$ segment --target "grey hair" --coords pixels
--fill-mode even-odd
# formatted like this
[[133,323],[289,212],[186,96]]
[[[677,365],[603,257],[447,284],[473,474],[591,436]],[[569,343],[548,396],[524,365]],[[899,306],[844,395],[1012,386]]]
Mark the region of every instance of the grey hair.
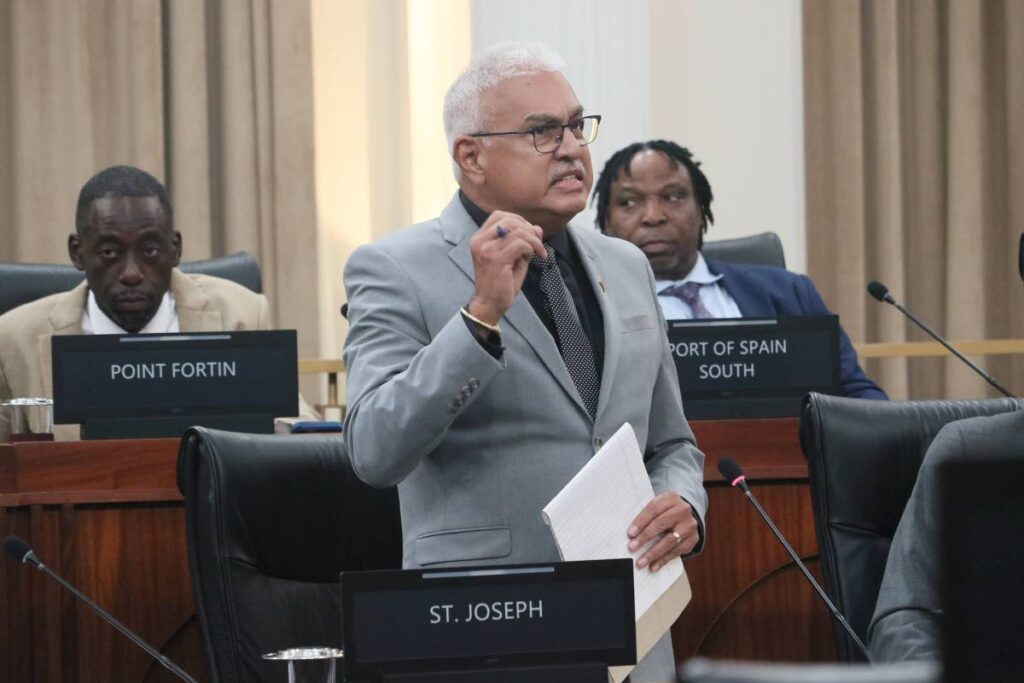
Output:
[[[469,65],[451,85],[445,96],[443,118],[449,153],[454,154],[453,144],[457,136],[481,131],[484,126],[486,113],[481,108],[480,101],[482,92],[514,77],[544,72],[561,72],[566,64],[561,56],[538,43],[503,42],[491,46],[474,56]],[[453,157],[453,170],[457,181],[462,173]]]

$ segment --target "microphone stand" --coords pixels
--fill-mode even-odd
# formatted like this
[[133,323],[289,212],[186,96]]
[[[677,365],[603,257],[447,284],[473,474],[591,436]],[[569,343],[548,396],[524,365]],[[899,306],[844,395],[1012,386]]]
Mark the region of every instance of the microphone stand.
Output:
[[776,526],[757,500],[743,482],[742,491],[758,512],[775,536],[815,590],[834,617],[854,642],[861,653],[869,663],[875,663],[866,646],[846,620],[842,614],[830,599]]
[[21,561],[35,567],[45,575],[51,578],[87,605],[96,613],[119,632],[149,654],[168,670],[180,679],[189,683],[197,683],[190,675],[132,631],[118,621],[97,604],[64,579],[52,571],[36,557],[30,550]]
[[898,302],[893,300],[891,304],[903,313],[913,322],[936,341],[967,365],[998,391],[1008,398],[1017,398],[1003,387],[993,378],[927,326],[912,313]]
[[[1003,387],[992,377],[945,340],[894,298],[886,287],[879,282],[873,281],[867,287],[869,294],[878,301],[890,304],[902,313],[916,325],[956,357],[968,366],[988,383],[1005,396],[1012,399],[1017,398]],[[1024,236],[1022,236],[1022,245],[1024,245]]]
[[866,646],[846,620],[843,615],[830,599],[763,508],[753,495],[747,483],[746,478],[738,464],[732,458],[724,457],[718,461],[718,468],[724,479],[734,488],[738,488],[752,504],[760,516],[814,589],[829,610],[831,614],[840,624],[856,645],[868,663],[875,663]]

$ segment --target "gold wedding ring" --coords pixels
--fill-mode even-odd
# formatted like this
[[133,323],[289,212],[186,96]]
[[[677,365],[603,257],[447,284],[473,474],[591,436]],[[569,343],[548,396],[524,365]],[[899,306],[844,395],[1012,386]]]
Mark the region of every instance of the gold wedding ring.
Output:
[[680,544],[682,540],[682,538],[680,534],[675,529],[671,529],[671,533],[675,540],[676,545]]

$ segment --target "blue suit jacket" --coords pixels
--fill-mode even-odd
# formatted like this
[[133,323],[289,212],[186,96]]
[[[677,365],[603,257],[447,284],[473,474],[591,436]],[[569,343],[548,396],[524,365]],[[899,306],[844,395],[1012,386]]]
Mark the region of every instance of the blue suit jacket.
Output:
[[[763,317],[825,315],[831,314],[810,280],[807,276],[768,266],[736,265],[705,259],[711,273],[722,276],[720,283],[734,300],[744,317]],[[841,385],[843,395],[849,397],[886,400],[888,396],[867,377],[859,365],[855,351],[848,337],[840,326],[839,344]]]

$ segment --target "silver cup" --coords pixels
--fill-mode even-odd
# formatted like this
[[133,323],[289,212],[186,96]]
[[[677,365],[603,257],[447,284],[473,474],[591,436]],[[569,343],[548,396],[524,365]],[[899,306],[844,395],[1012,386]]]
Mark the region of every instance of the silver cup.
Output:
[[262,655],[265,660],[288,661],[288,683],[336,683],[336,661],[343,656],[343,651],[337,648],[319,647],[303,647],[283,650]]
[[[0,403],[0,408],[3,412],[3,418],[9,421],[11,426],[9,440],[14,441],[52,439],[53,426],[52,417],[53,399],[38,397],[21,397],[8,399]],[[41,428],[34,435],[28,431],[29,420],[34,417],[35,421]]]

